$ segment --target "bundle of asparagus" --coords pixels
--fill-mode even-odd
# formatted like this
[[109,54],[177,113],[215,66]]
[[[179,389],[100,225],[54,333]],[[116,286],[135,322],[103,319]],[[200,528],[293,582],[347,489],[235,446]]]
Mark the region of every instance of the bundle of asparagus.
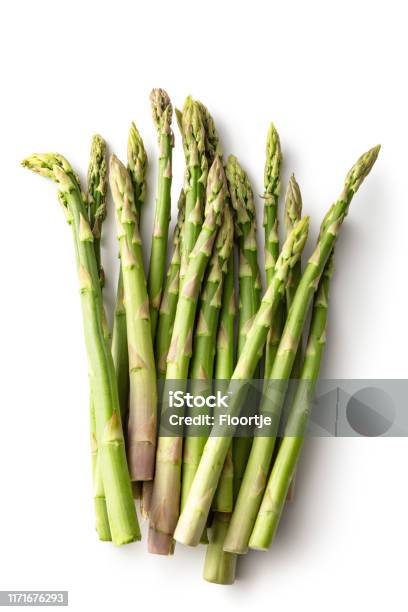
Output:
[[[155,88],[150,98],[158,141],[158,180],[149,270],[145,276],[140,218],[145,199],[147,158],[143,142],[134,122],[129,130],[127,167],[113,154],[109,162],[109,179],[115,211],[120,260],[112,334],[107,326],[102,289],[106,283],[101,254],[102,225],[107,213],[107,171],[106,144],[100,136],[93,137],[86,194],[69,162],[59,154],[36,154],[24,160],[22,165],[57,182],[59,201],[73,233],[89,367],[91,443],[96,529],[100,538],[120,545],[141,539],[134,498],[139,496],[142,516],[149,519],[148,546],[151,553],[171,555],[177,542],[192,546],[208,541],[203,578],[222,585],[234,583],[237,557],[251,548],[265,550],[271,545],[299,460],[325,345],[329,287],[332,275],[335,243],[352,199],[377,159],[379,146],[362,155],[347,174],[343,190],[323,220],[315,250],[302,271],[302,252],[307,239],[309,218],[302,218],[302,197],[293,174],[287,186],[284,210],[286,234],[280,249],[278,221],[282,155],[278,132],[271,123],[267,137],[264,183],[264,221],[266,289],[263,293],[258,261],[256,214],[252,185],[237,158],[232,155],[224,162],[214,119],[202,102],[187,97],[182,111],[175,110],[185,157],[185,181],[180,193],[170,261],[167,267],[171,204],[173,132],[171,127],[173,108],[167,92]],[[235,424],[221,429],[207,401],[217,391],[231,396],[224,416],[239,417],[244,399],[252,396],[242,383],[258,378],[263,371],[263,391],[258,414],[273,423],[272,433],[234,438]],[[182,395],[202,398],[199,416],[206,422],[197,435],[188,420],[184,429],[170,434],[166,425],[175,381]],[[285,401],[288,414],[282,438],[277,438]],[[288,391],[288,380],[298,381],[294,393]],[[158,400],[161,404],[161,423],[158,418]],[[304,335],[308,337],[304,353],[302,343]],[[309,330],[304,329],[311,309]],[[258,411],[253,399],[252,413]]]

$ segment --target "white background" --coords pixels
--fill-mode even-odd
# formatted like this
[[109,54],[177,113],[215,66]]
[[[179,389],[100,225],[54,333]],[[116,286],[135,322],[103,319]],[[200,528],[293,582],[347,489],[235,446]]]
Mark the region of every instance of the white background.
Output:
[[[164,608],[169,611],[248,608],[338,610],[406,610],[407,493],[406,482],[408,451],[405,439],[309,440],[305,450],[294,504],[287,510],[270,553],[252,553],[241,561],[235,587],[218,587],[201,580],[204,549],[177,549],[174,559],[148,556],[145,542],[120,549],[96,541],[93,524],[88,436],[86,361],[70,231],[60,211],[52,184],[19,168],[21,158],[35,151],[60,151],[85,176],[91,133],[100,132],[119,156],[125,158],[128,124],[134,119],[141,130],[151,162],[143,226],[148,248],[155,176],[156,138],[147,97],[152,86],[166,88],[179,108],[188,93],[204,101],[215,117],[226,153],[234,152],[248,171],[257,194],[262,192],[265,134],[272,119],[282,136],[285,181],[293,170],[302,188],[305,211],[312,215],[312,242],[324,212],[338,194],[346,171],[361,152],[381,141],[383,148],[374,171],[355,198],[337,250],[323,377],[407,377],[406,254],[408,217],[407,180],[406,2],[389,1],[218,2],[49,2],[2,2],[0,25],[2,106],[0,121],[1,215],[0,219],[2,358],[1,426],[0,589],[69,589],[72,610],[126,610]],[[111,212],[104,248],[110,303],[114,292],[116,247]],[[181,185],[183,160],[176,128],[174,195]]]

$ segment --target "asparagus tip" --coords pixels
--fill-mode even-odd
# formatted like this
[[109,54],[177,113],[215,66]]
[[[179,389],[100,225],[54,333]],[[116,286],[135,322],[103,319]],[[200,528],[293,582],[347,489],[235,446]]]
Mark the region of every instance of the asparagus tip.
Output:
[[153,120],[159,133],[172,134],[171,129],[171,125],[173,109],[169,96],[165,90],[158,88],[156,88],[151,91],[150,98],[150,104],[151,102]]
[[369,150],[359,157],[359,158],[349,171],[346,177],[344,189],[341,198],[344,199],[348,199],[348,194],[355,194],[366,177],[367,177],[376,161],[381,147],[381,145],[377,145]]
[[293,228],[296,222],[300,219],[302,211],[302,199],[300,189],[293,173],[289,179],[285,197],[285,220],[286,232],[289,233]]
[[141,203],[143,202],[145,193],[145,184],[147,161],[147,156],[142,139],[135,123],[132,121],[129,131],[127,151],[128,165],[135,191],[138,195],[137,200]]
[[91,191],[98,191],[105,198],[107,185],[106,178],[106,141],[98,134],[94,134],[92,137],[90,159],[89,163],[87,181],[88,179],[88,197],[94,197],[95,194]]

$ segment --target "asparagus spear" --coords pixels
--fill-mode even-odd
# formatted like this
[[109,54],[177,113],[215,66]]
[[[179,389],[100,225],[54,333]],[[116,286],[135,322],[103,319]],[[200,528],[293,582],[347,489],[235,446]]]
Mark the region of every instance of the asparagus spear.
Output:
[[[97,432],[97,428],[94,403],[93,399],[92,388],[90,390],[90,415],[91,437],[92,468],[94,491],[94,505],[96,522],[95,527],[101,541],[112,541],[111,531],[110,529],[103,481],[101,457],[98,451]],[[110,331],[106,319],[104,309],[102,311],[102,326],[106,346],[110,351]],[[63,206],[64,198],[59,195],[60,200]],[[101,280],[100,274],[98,279]]]
[[[124,302],[124,295],[122,269],[120,265],[118,280],[117,294],[113,325],[112,342],[112,351],[114,363],[123,423],[127,422],[128,415],[129,393],[129,364],[127,338],[126,323],[126,314]],[[127,151],[128,157],[128,169],[130,173],[132,181],[135,202],[139,224],[140,222],[140,211],[145,198],[147,158],[142,139],[134,123],[132,123],[129,131]]]
[[[289,238],[285,243],[276,265],[274,276],[262,300],[260,307],[247,336],[246,344],[233,373],[232,380],[246,380],[252,376],[260,357],[272,319],[285,289],[289,270],[296,262],[302,250],[306,240],[309,220],[305,218],[296,227]],[[217,427],[214,435],[210,435],[205,447],[202,458],[195,476],[186,505],[179,519],[174,536],[177,541],[189,545],[197,545],[206,522],[211,504],[231,441],[231,436],[219,436]],[[236,393],[231,396],[228,414],[236,417],[241,407],[241,393]]]
[[269,284],[274,273],[274,269],[279,253],[278,218],[278,203],[280,191],[280,169],[282,157],[279,135],[273,123],[271,123],[268,131],[266,147],[266,158],[264,174],[264,218],[263,222],[265,235],[265,267],[267,284]]
[[[360,185],[371,169],[377,157],[379,149],[377,147],[362,155],[347,175],[344,188],[337,202],[329,210],[324,220],[316,248],[309,261],[303,274],[290,309],[270,376],[270,383],[265,392],[265,397],[261,407],[261,412],[272,417],[274,423],[278,425],[285,394],[287,381],[290,377],[308,309],[333,246],[352,199]],[[247,550],[248,544],[266,485],[266,481],[276,440],[275,436],[263,437],[259,436],[255,438],[224,546],[225,550],[243,555]]]
[[[212,253],[212,248],[216,237],[217,231],[222,219],[221,214],[225,208],[227,196],[227,186],[224,171],[221,160],[217,157],[213,163],[208,177],[207,198],[204,223],[199,238],[193,250],[189,255],[189,262],[186,274],[186,282],[179,298],[171,343],[167,360],[167,367],[166,378],[176,380],[186,380],[191,356],[192,328],[197,306],[196,299],[198,295],[207,264]],[[183,250],[186,245],[183,241]]]
[[272,469],[249,543],[251,548],[266,550],[270,545],[277,528],[290,484],[293,479],[295,469],[303,444],[305,429],[307,425],[313,393],[318,376],[326,339],[326,330],[328,307],[328,297],[333,265],[333,250],[319,284],[314,300],[312,317],[306,352],[299,383],[291,409],[284,436]]
[[166,373],[167,363],[167,355],[171,340],[179,293],[179,285],[181,254],[181,238],[185,212],[185,194],[183,188],[180,193],[178,204],[178,217],[173,238],[173,255],[168,269],[166,281],[161,302],[156,336],[155,341],[155,350],[157,371],[159,378],[164,378]]
[[[223,551],[224,539],[226,534],[233,505],[233,468],[232,455],[230,446],[220,477],[220,479],[211,508],[215,511],[211,526],[204,567],[204,580],[218,584],[234,584],[237,556]],[[231,377],[234,369],[234,326],[235,310],[234,287],[234,257],[232,252],[228,264],[228,270],[224,282],[222,306],[217,342],[217,349],[215,367],[215,378],[224,386]]]
[[[219,316],[222,303],[222,296],[223,282],[228,260],[233,245],[233,220],[229,206],[225,206],[223,214],[223,221],[216,238],[214,249],[208,267],[208,273],[201,293],[200,306],[193,344],[193,353],[189,376],[191,380],[191,391],[194,395],[211,393],[215,353]],[[184,439],[182,474],[181,505],[182,510],[186,499],[206,442],[206,436],[189,435],[188,427]]]
[[[256,228],[256,216],[252,189],[247,175],[239,163],[236,157],[230,155],[227,161],[226,171],[232,204],[236,212],[236,234],[238,238],[239,252],[239,310],[238,333],[238,357],[242,354],[247,336],[261,301],[261,286],[257,255]],[[239,437],[233,440],[232,450],[234,469],[234,492],[238,493],[253,440],[249,437]],[[254,372],[254,378],[259,378],[259,367]]]
[[[271,123],[268,130],[266,148],[266,158],[264,174],[264,221],[263,219],[265,238],[265,268],[267,285],[269,284],[279,252],[278,215],[278,203],[280,192],[280,171],[282,156],[279,136],[275,126]],[[281,305],[278,309],[274,323],[268,337],[266,345],[265,364],[265,377],[267,378],[270,372],[277,350],[283,325],[283,306]]]
[[110,161],[110,183],[115,205],[123,282],[128,344],[130,383],[128,436],[128,457],[131,480],[149,480],[153,479],[156,441],[157,407],[156,372],[151,334],[147,291],[143,265],[136,207],[130,174],[116,156],[112,155]]
[[[93,244],[101,289],[104,284],[104,274],[101,262],[101,252],[100,248],[102,224],[106,217],[107,174],[106,167],[106,142],[98,135],[94,135],[92,139],[90,158],[88,169],[86,207],[89,222],[93,236]],[[94,489],[94,502],[96,521],[96,529],[100,539],[104,541],[110,541],[111,537],[100,462],[98,458],[98,446],[96,436],[96,422],[91,390],[90,399],[91,450],[92,456],[92,466]],[[109,332],[105,326],[105,341],[109,343]]]
[[[181,236],[185,212],[185,196],[183,188],[180,194],[178,205],[178,217],[174,232],[173,241],[173,255],[170,263],[164,288],[160,307],[156,338],[155,339],[155,350],[157,374],[159,378],[164,378],[166,373],[167,361],[167,354],[169,349],[176,311],[179,293],[179,284],[181,253]],[[150,511],[153,485],[153,481],[145,481],[143,484],[141,502],[141,510],[142,514],[146,519],[149,515]]]
[[[285,198],[285,224],[286,236],[290,233],[295,225],[301,217],[302,213],[302,199],[300,189],[293,173],[289,180]],[[286,290],[286,313],[287,315],[293,302],[302,274],[301,258],[292,270],[288,282]],[[291,375],[293,379],[297,379],[299,375],[302,362],[302,347],[300,342]]]
[[[232,252],[229,259],[227,272],[224,283],[220,321],[217,339],[215,366],[215,379],[224,387],[231,378],[235,365],[234,334],[234,324],[236,311],[234,283],[234,253]],[[233,493],[234,471],[232,453],[232,449],[230,448],[227,455],[212,505],[212,510],[220,512],[231,512],[233,505]]]
[[259,270],[257,258],[256,227],[256,216],[252,189],[248,177],[235,156],[230,155],[227,161],[226,172],[232,205],[236,213],[236,232],[239,242],[239,284],[240,300],[238,350],[238,356],[242,353],[248,332],[261,302],[261,287]]
[[168,95],[163,89],[153,89],[150,96],[153,114],[153,119],[158,133],[159,153],[157,196],[148,280],[148,293],[150,300],[150,315],[152,336],[154,340],[161,301],[167,254],[168,232],[171,210],[172,155],[172,149],[174,145],[174,137],[171,127],[173,109]]
[[112,357],[104,336],[102,298],[97,265],[93,243],[93,236],[87,218],[87,214],[78,178],[65,158],[57,154],[40,154],[31,156],[23,161],[23,166],[51,179],[58,184],[60,201],[73,232],[79,281],[86,346],[90,366],[89,371],[96,424],[96,435],[112,541],[118,545],[140,539],[140,532],[134,505],[126,460],[119,405]]
[[[178,303],[171,342],[167,359],[166,379],[183,381],[187,379],[192,347],[192,332],[197,306],[197,301],[205,270],[209,261],[227,196],[226,180],[221,160],[216,158],[209,172],[207,190],[207,199],[204,224],[189,259]],[[170,554],[173,546],[173,533],[177,522],[179,511],[182,442],[182,438],[159,436],[156,463],[156,472],[154,481],[150,515],[149,542],[149,552],[161,554]],[[165,387],[163,395],[163,403],[166,404],[168,393]],[[164,404],[163,413],[167,410]]]
[[[296,222],[301,218],[302,210],[302,199],[300,189],[293,173],[289,180],[285,196],[285,225],[286,235],[290,232]],[[291,272],[286,291],[286,316],[291,306],[301,277],[302,271],[301,259]],[[300,339],[299,345],[294,362],[291,374],[291,378],[295,380],[299,379],[301,373],[303,358],[303,352],[302,339]],[[294,490],[294,479],[293,479],[287,499],[292,499]],[[286,402],[290,405],[293,399],[291,389],[287,397]]]
[[187,97],[181,115],[177,115],[182,134],[182,139],[186,163],[185,181],[184,190],[186,195],[185,220],[183,231],[183,240],[182,259],[180,273],[180,282],[183,284],[190,254],[194,247],[202,226],[204,204],[208,170],[208,164],[205,147],[205,131],[200,106],[191,97]]

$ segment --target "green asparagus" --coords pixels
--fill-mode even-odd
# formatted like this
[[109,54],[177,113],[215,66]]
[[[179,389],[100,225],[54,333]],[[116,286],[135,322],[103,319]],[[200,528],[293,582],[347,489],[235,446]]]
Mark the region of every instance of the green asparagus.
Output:
[[[324,220],[317,245],[304,271],[290,309],[270,376],[270,382],[265,391],[265,396],[261,406],[261,413],[270,416],[275,424],[279,423],[287,382],[290,376],[308,310],[323,271],[353,197],[365,177],[371,169],[377,157],[379,150],[377,146],[361,156],[346,177],[344,188],[337,202],[329,210]],[[259,436],[255,438],[224,546],[225,550],[239,554],[245,554],[263,495],[276,440],[276,435],[267,437]]]
[[122,420],[125,437],[127,437],[128,406],[129,404],[129,362],[127,341],[126,320],[126,312],[125,308],[122,270],[120,264],[113,326],[112,339],[111,348],[115,369]]
[[278,451],[249,542],[250,548],[266,550],[270,545],[277,528],[284,505],[289,486],[292,481],[302,446],[313,394],[319,371],[326,340],[326,330],[328,306],[328,297],[333,265],[333,250],[321,278],[314,300],[312,317],[307,346],[299,383],[286,427],[286,432]]
[[[221,313],[217,339],[215,365],[215,377],[216,381],[222,381],[215,385],[226,387],[233,373],[235,365],[234,326],[236,310],[234,283],[234,253],[232,252],[229,259],[227,273],[224,282]],[[233,497],[234,469],[231,447],[228,452],[213,501],[212,510],[220,512],[231,512],[233,507]]]
[[178,217],[174,232],[173,241],[173,253],[168,270],[166,281],[161,302],[156,336],[155,341],[155,352],[158,377],[164,379],[167,367],[167,354],[169,349],[176,311],[179,293],[179,285],[181,254],[181,239],[185,213],[185,194],[182,188],[180,195],[178,205]]
[[156,372],[150,326],[148,298],[144,273],[136,205],[130,175],[123,164],[112,154],[110,162],[110,183],[116,210],[117,231],[120,248],[127,330],[130,382],[128,437],[128,457],[131,480],[149,480],[153,479],[156,441],[157,405]]
[[87,219],[87,213],[78,178],[65,158],[57,154],[41,154],[32,156],[22,161],[24,166],[58,183],[59,195],[67,220],[72,227],[77,263],[86,346],[88,355],[90,380],[96,423],[96,441],[100,459],[106,503],[112,540],[115,544],[119,545],[140,539],[140,532],[134,505],[126,460],[125,449],[120,416],[120,411],[112,357],[106,343],[103,325],[102,297],[97,263],[93,246],[93,235]]
[[[100,284],[103,288],[105,280],[103,268],[101,262],[101,231],[103,222],[106,217],[107,209],[106,205],[107,185],[106,150],[106,142],[98,135],[94,135],[92,139],[89,166],[88,165],[87,185],[86,208],[89,222],[93,236],[93,244],[97,265]],[[111,537],[105,498],[100,460],[98,460],[98,447],[96,439],[96,422],[91,390],[90,399],[90,413],[92,458],[94,491],[94,500],[97,532],[101,541],[110,541]],[[105,325],[105,341],[109,343],[109,331]]]
[[[293,173],[289,180],[285,196],[285,225],[286,235],[290,232],[296,222],[301,218],[302,210],[302,199],[300,189]],[[302,272],[302,264],[300,259],[292,271],[287,287],[286,294],[286,316],[290,308],[300,280]],[[301,372],[303,358],[303,352],[302,339],[301,337],[292,369],[291,376],[293,380],[298,380]],[[292,388],[290,388],[287,395],[286,402],[289,406],[292,402],[293,398]],[[294,478],[289,490],[287,498],[289,500],[293,498],[294,490]]]
[[[227,196],[227,185],[221,160],[216,158],[209,172],[207,190],[207,199],[203,226],[194,248],[190,255],[178,303],[170,347],[168,352],[166,378],[170,381],[178,380],[183,381],[187,379],[192,347],[192,333],[201,283],[208,263],[221,219]],[[149,552],[161,554],[171,554],[173,546],[173,534],[179,515],[182,438],[160,436],[157,449],[156,468],[150,513],[149,542]],[[163,395],[166,404],[166,388]],[[163,412],[167,411],[164,405]]]
[[[286,236],[290,233],[295,225],[301,217],[302,213],[302,199],[300,189],[293,173],[289,180],[285,198],[285,224]],[[287,315],[293,302],[302,274],[301,258],[291,272],[288,282],[286,292],[286,315]],[[291,377],[296,380],[299,376],[303,357],[302,343],[300,341],[293,367]]]
[[[224,207],[222,223],[215,242],[213,253],[208,266],[208,273],[201,294],[198,318],[193,343],[193,356],[191,361],[189,377],[191,381],[190,390],[194,395],[205,395],[211,393],[218,324],[222,301],[223,282],[233,242],[233,220],[229,205]],[[181,509],[183,508],[206,441],[206,436],[189,435],[189,427],[185,434],[183,453],[181,501]]]
[[[264,217],[263,221],[265,240],[265,263],[266,281],[268,286],[273,274],[274,268],[279,252],[278,213],[278,204],[280,192],[280,170],[282,158],[280,142],[279,136],[275,126],[271,123],[268,130],[266,148],[266,158],[264,174]],[[284,309],[281,304],[277,311],[276,317],[267,339],[265,357],[265,377],[268,377],[274,360],[279,342],[282,329]]]
[[[242,354],[247,336],[261,301],[261,286],[257,255],[256,228],[256,215],[252,189],[247,175],[240,165],[236,157],[230,155],[226,167],[226,171],[232,204],[236,214],[236,234],[238,238],[239,250],[239,310],[238,333],[238,357]],[[252,442],[252,437],[238,437],[233,440],[232,451],[234,470],[234,489],[235,495],[239,490]],[[259,377],[259,367],[253,373],[255,379]]]
[[[185,212],[185,196],[183,188],[180,194],[178,205],[178,216],[174,232],[173,241],[173,252],[166,278],[160,307],[156,338],[155,339],[155,350],[157,374],[159,378],[164,378],[166,373],[167,363],[167,355],[171,340],[179,293],[179,283],[181,254],[181,236]],[[153,481],[144,481],[142,489],[141,505],[140,506],[143,517],[148,518],[150,511],[153,486]]]
[[262,289],[257,258],[256,225],[256,216],[252,189],[248,178],[235,156],[230,155],[227,161],[226,172],[232,205],[236,213],[236,232],[239,242],[239,290],[240,298],[238,350],[238,356],[242,353],[246,340],[247,334],[250,328],[261,301],[261,293]]
[[150,319],[153,339],[155,338],[156,328],[161,300],[167,253],[168,233],[171,210],[172,157],[172,149],[174,145],[174,137],[171,127],[173,109],[169,97],[163,89],[153,89],[150,96],[153,114],[153,119],[158,133],[159,153],[157,195],[148,280],[148,293],[150,301]]
[[[306,240],[309,220],[305,218],[296,227],[284,245],[276,265],[274,276],[262,300],[261,305],[249,331],[243,352],[239,358],[231,380],[246,380],[251,378],[260,358],[271,322],[285,289],[289,270],[296,262],[302,250]],[[212,501],[231,441],[231,436],[217,436],[217,428],[214,435],[210,435],[206,445],[184,509],[179,519],[174,536],[177,541],[189,545],[197,545],[206,522]],[[241,394],[237,393],[230,397],[229,414],[235,416],[239,412],[241,405]]]
[[[228,527],[230,516],[233,506],[233,477],[234,477],[231,446],[227,454],[213,501],[212,508],[215,512],[209,532],[209,542],[206,553],[203,576],[205,580],[219,584],[234,584],[237,556],[223,551],[224,540]],[[215,369],[215,377],[225,387],[232,376],[235,364],[234,337],[235,300],[234,293],[234,254],[232,253],[229,260],[227,274],[224,282],[222,306],[217,342]]]
[[205,147],[206,143],[206,136],[200,106],[191,97],[187,97],[181,115],[177,115],[182,134],[182,139],[186,163],[184,191],[186,196],[185,219],[183,230],[183,238],[182,257],[180,273],[180,281],[183,285],[190,254],[194,247],[202,226],[206,185],[208,172],[208,164]]
[[[124,301],[124,295],[122,269],[120,264],[118,279],[116,303],[114,317],[112,337],[112,351],[115,368],[122,417],[124,425],[124,431],[127,438],[127,428],[129,401],[129,389],[130,385],[129,376],[129,365],[126,322],[126,313]],[[132,123],[129,131],[128,142],[128,168],[131,174],[135,202],[138,213],[139,224],[140,222],[140,211],[145,198],[147,158],[142,140],[134,123]]]

